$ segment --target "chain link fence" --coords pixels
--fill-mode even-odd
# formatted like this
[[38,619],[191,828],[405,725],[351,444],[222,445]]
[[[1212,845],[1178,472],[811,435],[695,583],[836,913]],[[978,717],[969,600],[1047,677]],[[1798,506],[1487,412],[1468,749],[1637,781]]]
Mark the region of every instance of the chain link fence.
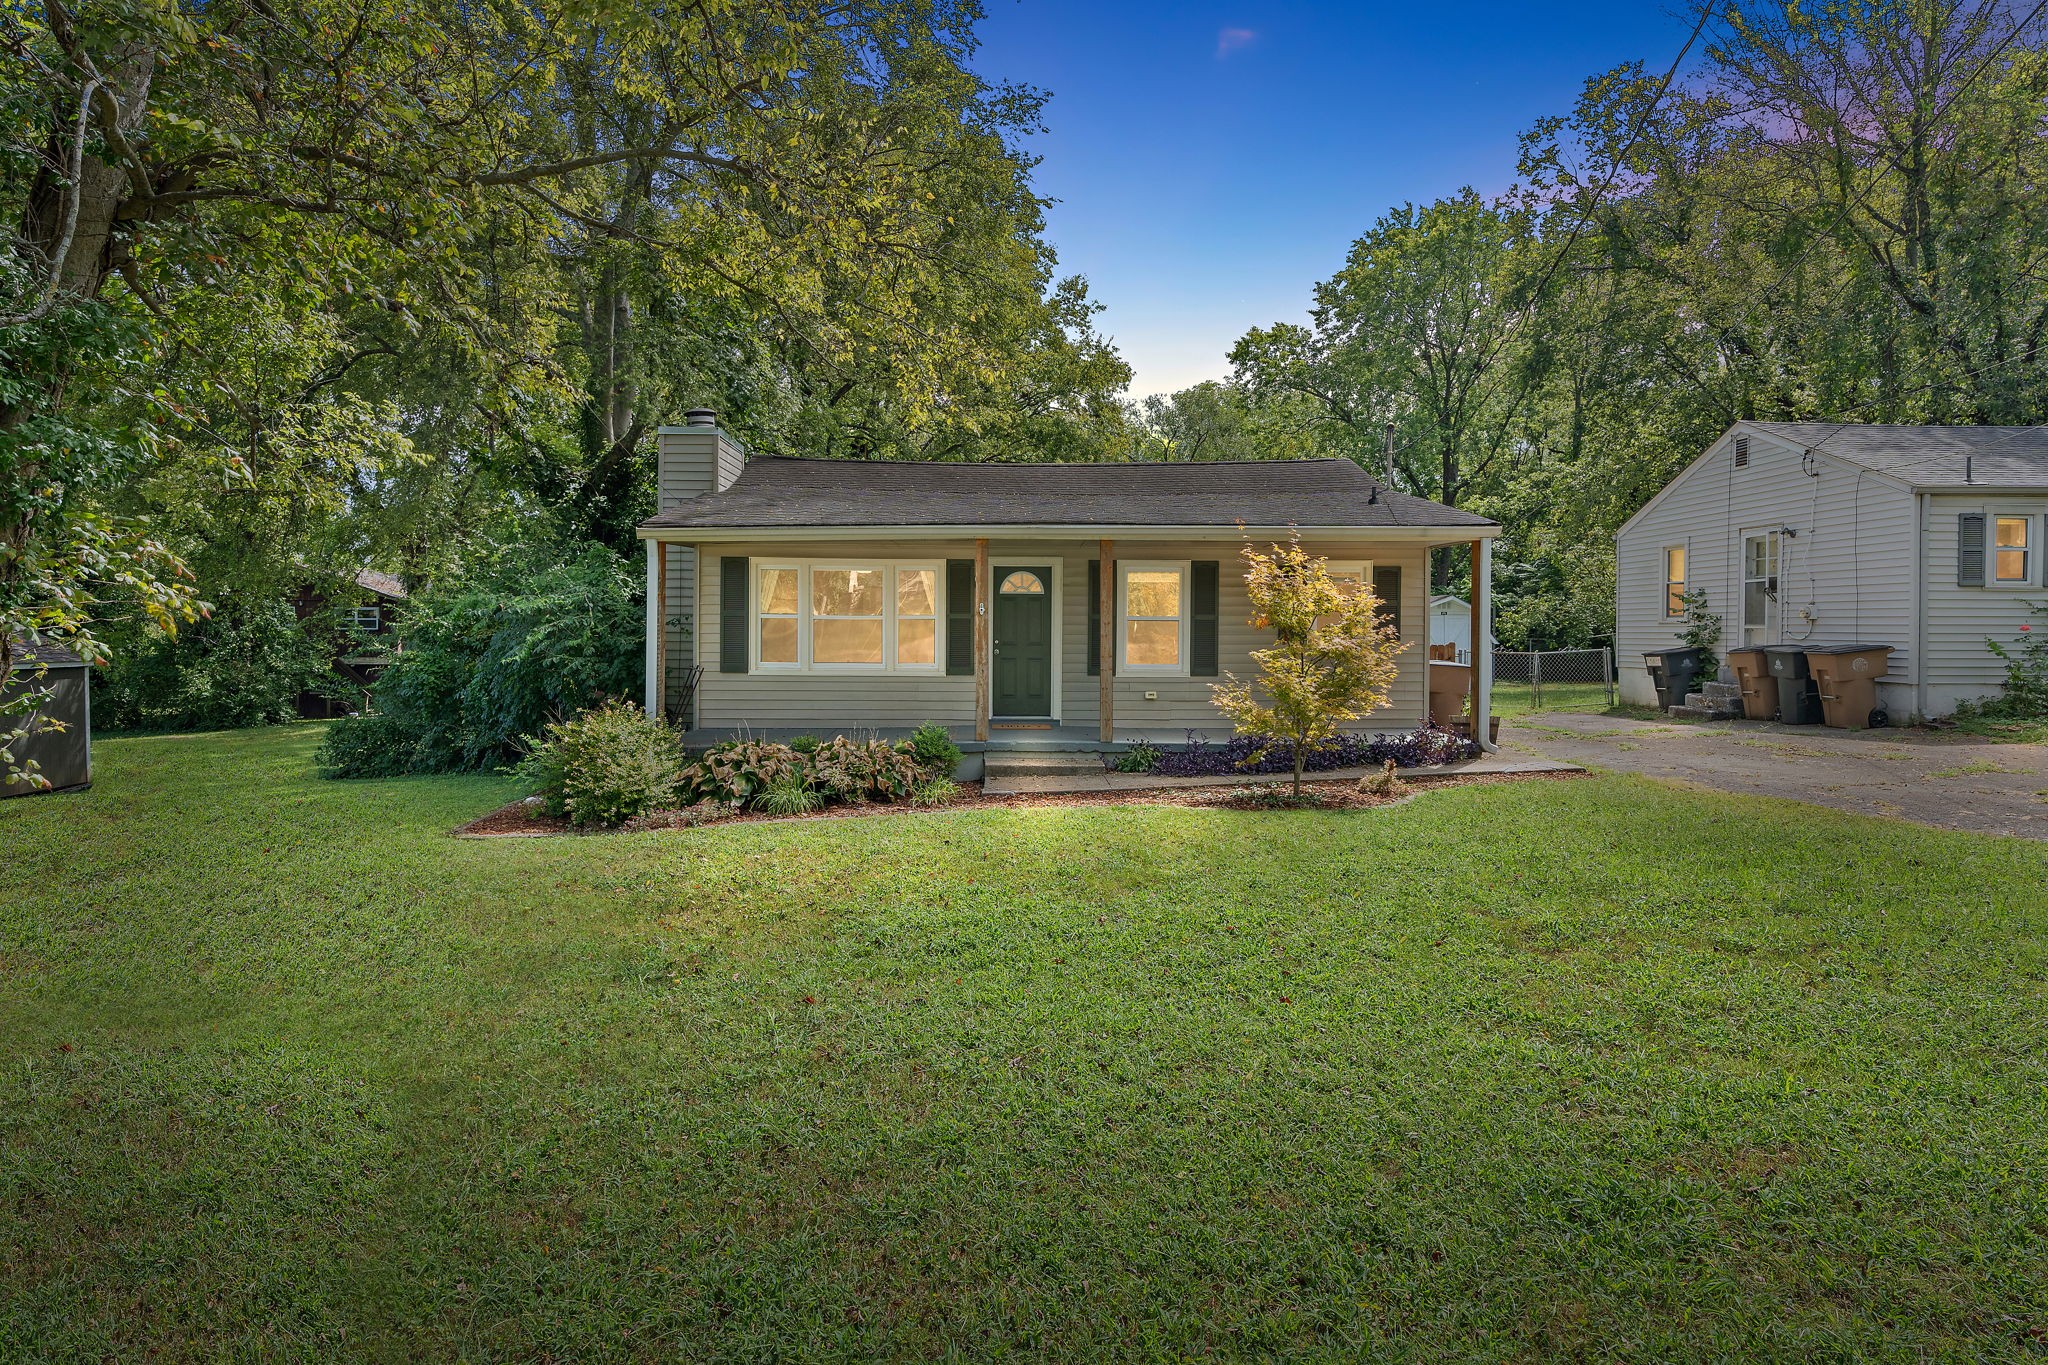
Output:
[[1496,650],[1494,654],[1494,708],[1532,711],[1599,704],[1610,708],[1616,703],[1616,681],[1611,647],[1528,652]]

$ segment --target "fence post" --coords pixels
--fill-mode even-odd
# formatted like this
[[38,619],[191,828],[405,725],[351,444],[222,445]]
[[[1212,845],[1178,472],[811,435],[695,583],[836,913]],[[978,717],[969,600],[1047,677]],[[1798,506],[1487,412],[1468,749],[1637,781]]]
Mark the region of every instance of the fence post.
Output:
[[1611,708],[1616,704],[1615,683],[1615,674],[1613,650],[1610,646],[1602,649],[1603,678],[1606,684],[1607,705]]
[[1543,654],[1542,650],[1532,650],[1530,654],[1532,681],[1532,694],[1531,707],[1532,711],[1542,711],[1541,687]]

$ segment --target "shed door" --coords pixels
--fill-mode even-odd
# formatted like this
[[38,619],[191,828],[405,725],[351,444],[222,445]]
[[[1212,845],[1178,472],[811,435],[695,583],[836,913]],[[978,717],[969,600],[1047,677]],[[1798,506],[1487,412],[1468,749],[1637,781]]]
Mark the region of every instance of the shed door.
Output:
[[1743,573],[1741,640],[1744,645],[1775,643],[1777,639],[1781,545],[1778,531],[1744,534],[1742,555]]

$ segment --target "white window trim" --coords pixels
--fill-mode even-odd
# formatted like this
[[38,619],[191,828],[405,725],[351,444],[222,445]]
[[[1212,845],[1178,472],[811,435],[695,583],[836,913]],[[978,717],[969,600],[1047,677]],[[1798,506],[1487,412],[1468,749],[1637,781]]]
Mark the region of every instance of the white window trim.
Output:
[[[2028,591],[2034,588],[2039,581],[2040,539],[2044,518],[2035,512],[2013,508],[1987,511],[1985,586],[1992,589]],[[1999,578],[1997,570],[1997,525],[2000,520],[2020,520],[2027,526],[2026,571],[2022,578],[2015,579]]]
[[[350,620],[353,628],[370,633],[376,633],[382,629],[382,608],[380,603],[363,606],[357,606],[350,609]],[[368,619],[366,624],[365,618],[366,614]]]
[[[841,557],[808,559],[778,558],[748,559],[748,652],[750,671],[770,675],[899,675],[926,677],[943,675],[946,656],[945,562],[941,560],[860,560]],[[818,570],[877,570],[883,572],[883,662],[876,664],[846,663],[814,663],[812,655],[812,572]],[[764,662],[760,659],[761,613],[760,576],[766,570],[794,570],[798,576],[797,630],[798,656],[796,663]],[[898,637],[897,576],[901,571],[931,571],[933,578],[934,661],[930,664],[900,664],[896,662]],[[787,619],[782,613],[765,619]],[[827,617],[831,619],[874,619]]]
[[[1121,561],[1117,562],[1116,625],[1116,661],[1118,673],[1138,677],[1191,677],[1191,561]],[[1127,627],[1132,618],[1128,612],[1128,579],[1131,572],[1154,572],[1171,571],[1180,575],[1178,664],[1171,666],[1130,664],[1127,659]],[[1164,617],[1138,617],[1137,620],[1164,620]]]
[[1684,574],[1677,582],[1681,598],[1689,591],[1690,576],[1693,565],[1688,542],[1663,545],[1659,558],[1660,582],[1659,590],[1660,618],[1666,621],[1682,620],[1684,616],[1683,606],[1676,613],[1671,610],[1672,600],[1669,592],[1674,581],[1670,577],[1670,555],[1675,550],[1683,556]]

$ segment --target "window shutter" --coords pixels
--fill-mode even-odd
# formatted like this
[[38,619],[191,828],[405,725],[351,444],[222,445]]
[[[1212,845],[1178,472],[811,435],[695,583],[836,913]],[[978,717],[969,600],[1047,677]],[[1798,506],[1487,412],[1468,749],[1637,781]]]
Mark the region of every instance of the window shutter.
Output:
[[1190,669],[1191,676],[1212,677],[1218,673],[1219,561],[1195,561],[1191,563]]
[[1986,515],[1982,513],[1964,513],[1958,515],[1958,543],[1957,580],[1958,586],[1984,586],[1986,570]]
[[720,672],[738,674],[747,672],[749,655],[748,622],[749,588],[749,560],[744,557],[720,557]]
[[1090,676],[1099,676],[1101,671],[1101,560],[1088,561],[1087,586],[1086,672]]
[[1399,567],[1374,567],[1373,574],[1373,590],[1379,601],[1379,618],[1382,624],[1391,624],[1397,635],[1401,632],[1401,611],[1402,571]]
[[946,563],[946,609],[947,631],[945,669],[947,676],[970,676],[974,674],[974,601],[975,561],[949,559]]

